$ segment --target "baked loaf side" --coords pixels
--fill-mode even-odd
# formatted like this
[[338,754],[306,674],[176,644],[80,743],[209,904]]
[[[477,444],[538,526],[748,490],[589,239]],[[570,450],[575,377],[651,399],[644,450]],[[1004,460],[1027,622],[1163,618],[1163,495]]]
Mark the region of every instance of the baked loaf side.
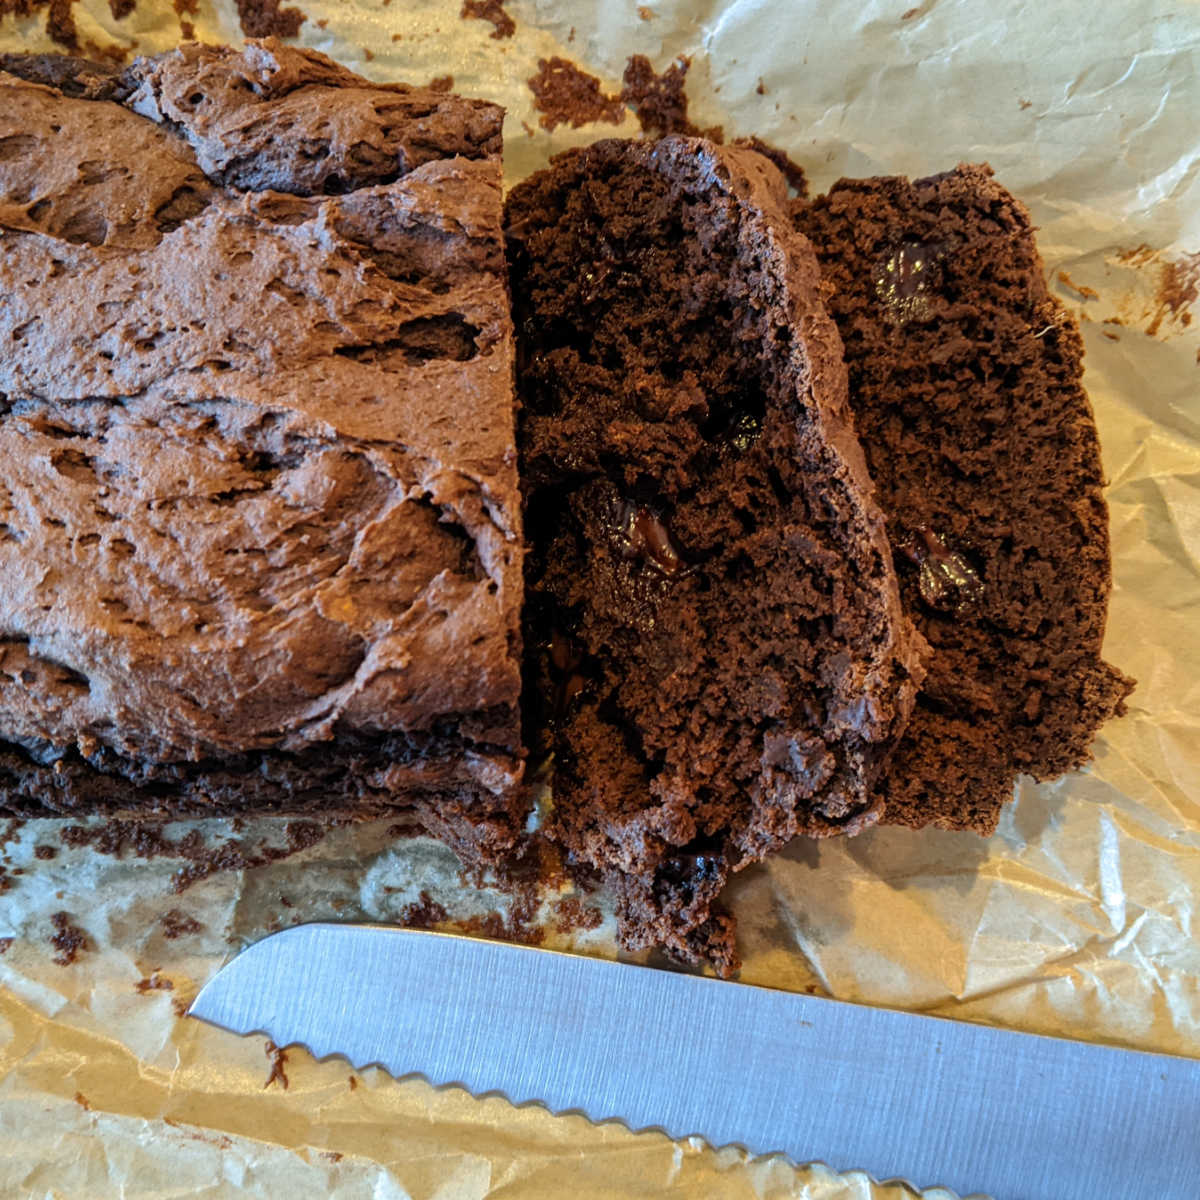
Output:
[[736,965],[731,922],[712,903],[727,876],[802,833],[819,836],[860,830],[878,817],[873,782],[912,709],[923,646],[902,614],[889,548],[850,421],[839,337],[823,309],[816,263],[806,241],[790,230],[784,179],[761,155],[693,139],[669,138],[658,143],[607,141],[567,155],[511,192],[506,210],[511,276],[519,338],[520,443],[528,529],[526,727],[543,733],[539,754],[552,758],[554,806],[547,827],[576,860],[604,871],[617,892],[624,945],[662,945],[685,959],[706,959],[726,974]]
[[196,45],[133,66],[103,99],[72,96],[66,67],[10,60],[0,79],[0,471],[0,804],[12,812],[124,809],[179,813],[417,808],[434,824],[451,812],[460,842],[507,846],[519,826],[521,532],[513,422],[512,343],[502,248],[498,108],[414,89],[375,87],[314,53],[253,42],[240,52]]
[[834,291],[828,303],[844,341],[853,412],[893,543],[905,607],[934,649],[913,719],[881,784],[888,822],[992,833],[1019,771],[1045,780],[1085,764],[1096,729],[1121,709],[1133,683],[1100,658],[1111,579],[1103,473],[1091,407],[1081,384],[1083,346],[1075,323],[1048,293],[1028,213],[981,165],[914,182],[899,177],[841,181],[826,197],[796,207],[797,226],[810,238]]

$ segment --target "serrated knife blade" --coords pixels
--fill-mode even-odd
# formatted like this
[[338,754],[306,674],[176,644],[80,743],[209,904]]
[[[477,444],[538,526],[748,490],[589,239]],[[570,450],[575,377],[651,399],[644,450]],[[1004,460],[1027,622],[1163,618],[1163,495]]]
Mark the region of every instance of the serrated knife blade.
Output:
[[675,1138],[698,1135],[714,1146],[738,1145],[756,1154],[782,1152],[799,1164],[821,1160],[838,1171],[862,1169],[875,1178],[1012,1200],[1095,1200],[1099,1197],[1195,1200],[1200,1194],[1200,1061],[999,1030],[971,1024],[472,938],[377,926],[308,923],[270,936],[246,949],[206,984],[190,1008],[191,1015],[240,1034],[265,1033],[279,1046],[302,1044],[318,1059],[340,1054],[357,1068],[378,1064],[398,1078],[419,1074],[435,1085],[458,1084],[477,1096],[499,1092],[515,1104],[537,1101],[556,1113],[578,1110],[596,1122],[616,1118],[634,1130],[658,1129]]

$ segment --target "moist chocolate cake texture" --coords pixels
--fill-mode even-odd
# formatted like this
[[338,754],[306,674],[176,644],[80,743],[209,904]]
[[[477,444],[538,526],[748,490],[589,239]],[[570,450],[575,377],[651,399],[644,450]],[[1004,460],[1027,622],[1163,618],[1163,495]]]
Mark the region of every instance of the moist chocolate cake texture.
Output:
[[524,821],[519,715],[522,534],[513,429],[512,344],[501,233],[500,108],[408,86],[371,84],[320,55],[264,41],[236,50],[191,44],[118,73],[69,61],[8,56],[0,74],[0,712],[0,812],[30,814],[120,811],[180,814],[415,809],[424,823],[470,858],[502,858]]
[[1085,764],[1096,729],[1122,708],[1133,682],[1100,658],[1111,578],[1104,482],[1094,421],[1081,381],[1082,340],[1072,320],[1048,293],[1029,215],[983,165],[964,167],[914,183],[900,177],[842,181],[814,203],[796,205],[796,225],[810,238],[833,291],[828,304],[844,342],[854,417],[894,547],[905,607],[934,649],[913,718],[880,785],[888,822],[992,833],[1018,772],[1046,780]]
[[731,919],[713,905],[726,876],[797,836],[848,833],[876,821],[880,807],[874,783],[909,715],[922,672],[923,642],[902,614],[892,556],[849,416],[840,340],[822,306],[817,263],[805,239],[791,230],[785,181],[773,165],[752,151],[674,136],[655,143],[611,140],[563,156],[510,193],[506,221],[519,346],[520,438],[527,527],[525,704],[528,729],[546,734],[534,754],[551,759],[553,801],[546,827],[576,861],[599,869],[617,891],[621,939],[629,949],[654,944],[728,974],[736,965]]

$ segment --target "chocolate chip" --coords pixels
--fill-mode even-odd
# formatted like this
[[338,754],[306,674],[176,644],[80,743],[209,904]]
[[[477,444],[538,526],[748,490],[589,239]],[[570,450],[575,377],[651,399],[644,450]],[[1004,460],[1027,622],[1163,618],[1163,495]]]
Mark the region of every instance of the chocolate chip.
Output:
[[626,502],[621,508],[617,529],[622,555],[627,559],[642,559],[663,574],[673,578],[688,574],[689,569],[673,544],[668,530],[662,519],[653,509]]
[[918,586],[923,601],[932,608],[945,612],[959,613],[982,602],[984,595],[984,585],[976,570],[961,552],[951,549],[942,535],[922,525],[904,534],[896,543],[897,549],[912,563],[918,567]]

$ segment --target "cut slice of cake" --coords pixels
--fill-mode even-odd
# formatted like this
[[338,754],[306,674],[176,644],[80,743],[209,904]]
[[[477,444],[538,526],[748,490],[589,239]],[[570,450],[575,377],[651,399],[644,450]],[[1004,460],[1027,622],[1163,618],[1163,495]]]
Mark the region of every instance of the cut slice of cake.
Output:
[[875,782],[906,722],[920,681],[923,644],[902,614],[891,554],[848,412],[840,340],[822,305],[822,287],[812,249],[789,225],[786,183],[775,167],[754,152],[674,136],[657,143],[610,140],[566,155],[513,190],[506,205],[511,277],[519,339],[520,441],[528,539],[525,701],[528,735],[552,761],[552,808],[546,827],[576,861],[600,870],[618,892],[621,941],[630,948],[655,944],[728,973],[736,964],[731,921],[713,903],[727,876],[801,834],[821,836],[860,830],[879,816]]
[[1048,293],[1028,213],[981,165],[913,182],[898,177],[843,181],[813,203],[796,205],[797,225],[811,240],[833,293],[827,302],[844,342],[854,417],[892,540],[906,609],[934,648],[916,711],[881,786],[888,822],[992,833],[1018,772],[1048,779],[1085,764],[1096,729],[1121,709],[1133,683],[1100,657],[1111,579],[1104,481],[1093,414],[1081,383],[1082,342],[1074,322]]
[[500,110],[495,105],[359,78],[318,54],[252,41],[242,51],[192,44],[119,74],[77,60],[8,56],[0,73],[0,811],[32,815],[124,812],[181,815],[323,811],[363,815],[407,808],[471,859],[503,857],[524,825],[519,717],[522,531],[514,436],[512,345],[501,231]]

